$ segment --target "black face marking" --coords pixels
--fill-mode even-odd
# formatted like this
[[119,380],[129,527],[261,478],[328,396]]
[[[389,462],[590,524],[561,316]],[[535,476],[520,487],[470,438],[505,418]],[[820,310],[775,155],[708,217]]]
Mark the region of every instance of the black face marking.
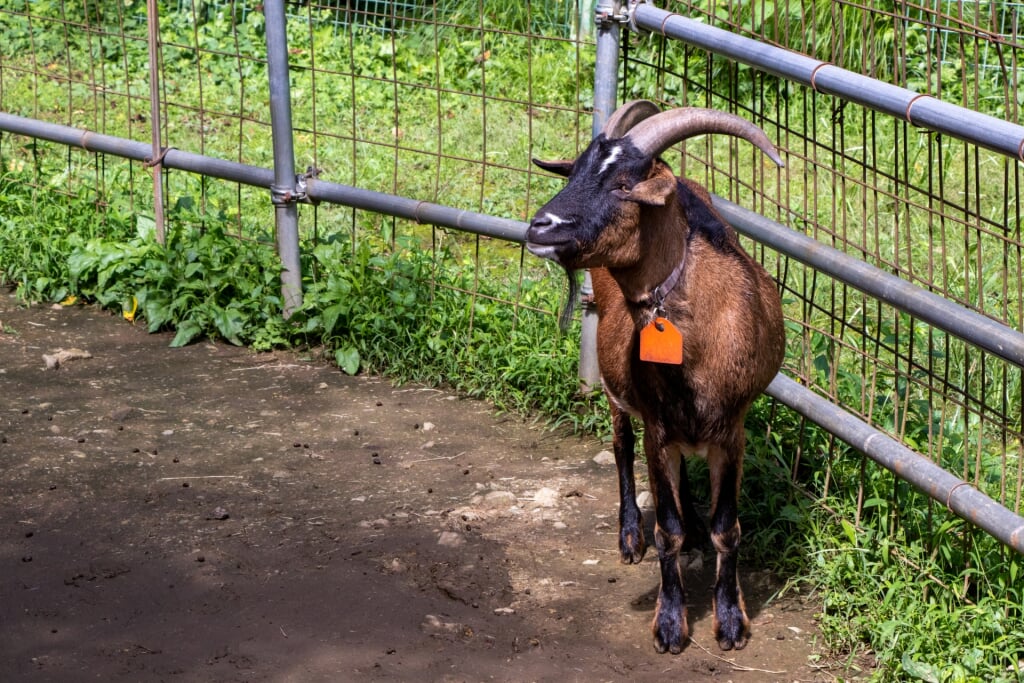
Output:
[[579,267],[578,259],[594,245],[604,229],[614,221],[629,188],[646,178],[651,168],[651,158],[643,154],[626,138],[609,140],[602,134],[597,137],[573,164],[566,186],[537,212],[527,233],[527,248],[536,255],[551,259],[568,268]]

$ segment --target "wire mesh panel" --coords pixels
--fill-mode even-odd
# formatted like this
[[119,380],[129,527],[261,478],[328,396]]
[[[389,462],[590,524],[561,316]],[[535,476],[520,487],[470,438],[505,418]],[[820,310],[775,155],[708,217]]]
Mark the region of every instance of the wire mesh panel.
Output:
[[[438,2],[299,2],[286,5],[296,166],[325,180],[523,221],[561,182],[531,168],[530,157],[571,157],[589,140],[594,51],[578,2],[514,3],[499,7],[472,0]],[[231,0],[160,2],[156,102],[151,101],[145,1],[69,3],[13,1],[0,7],[0,18],[24,39],[0,46],[0,111],[135,140],[150,140],[153,124],[159,127],[163,146],[264,168],[273,166],[264,16],[255,4]],[[417,278],[461,296],[460,321],[437,321],[448,328],[435,342],[460,351],[489,343],[481,314],[509,315],[515,327],[526,313],[534,326],[552,325],[550,314],[565,302],[563,292],[550,286],[550,266],[525,256],[518,244],[470,236],[368,212],[326,205],[300,207],[304,272],[318,297],[329,286],[326,264],[359,253],[429,255],[430,265],[416,265]],[[140,233],[153,228],[152,177],[137,164],[2,134],[0,152],[5,162],[29,174],[38,188],[90,194],[98,204],[115,203],[138,223]],[[163,171],[170,235],[180,228],[225,230],[238,237],[272,247],[275,236],[270,194],[264,189],[185,172]],[[572,363],[571,337],[557,339],[559,364]],[[453,360],[452,382],[472,362]]]
[[[688,142],[682,166],[714,191],[912,283],[1019,330],[1022,322],[1021,167],[1019,161],[946,136],[918,129],[907,123],[662,37],[629,37],[623,98],[648,97],[673,105],[697,105],[733,111],[758,122],[785,151],[787,169],[777,173],[754,151],[724,140]],[[785,369],[804,383],[1016,511],[1022,509],[1022,368],[798,263],[758,249],[779,280],[789,320],[790,349]],[[1018,71],[1024,45],[1018,37],[1016,4],[1001,3],[753,2],[664,2],[664,9],[1009,121],[1020,121]],[[874,550],[898,539],[902,559],[918,573],[935,562],[960,575],[962,585],[942,588],[971,602],[992,588],[971,569],[979,563],[1006,563],[977,548],[982,540],[939,505],[932,504],[865,459],[849,455],[826,438],[819,447],[785,455],[789,477],[838,517],[844,517]]]

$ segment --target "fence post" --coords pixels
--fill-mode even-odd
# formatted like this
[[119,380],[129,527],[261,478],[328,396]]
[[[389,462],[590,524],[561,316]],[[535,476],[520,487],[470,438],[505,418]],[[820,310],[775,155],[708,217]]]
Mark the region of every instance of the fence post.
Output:
[[290,89],[285,8],[283,0],[266,0],[264,4],[268,68],[271,122],[274,162],[274,182],[270,189],[272,201],[275,207],[276,238],[278,253],[282,263],[281,281],[282,285],[283,315],[287,318],[302,305],[301,270],[299,252],[297,203],[301,196],[295,172],[290,100]]
[[160,245],[165,243],[165,229],[164,202],[162,188],[162,156],[159,77],[161,72],[160,64],[159,29],[159,12],[157,0],[147,0],[150,101],[150,112],[152,157],[147,163],[152,169],[154,205],[155,238]]
[[[598,0],[595,11],[595,24],[597,31],[592,137],[596,137],[615,108],[619,57],[620,24],[623,20],[621,0]],[[579,377],[583,391],[589,391],[600,387],[600,373],[598,365],[596,344],[598,315],[593,300],[593,292],[590,273],[586,270],[581,291],[582,310],[582,324],[580,349]]]

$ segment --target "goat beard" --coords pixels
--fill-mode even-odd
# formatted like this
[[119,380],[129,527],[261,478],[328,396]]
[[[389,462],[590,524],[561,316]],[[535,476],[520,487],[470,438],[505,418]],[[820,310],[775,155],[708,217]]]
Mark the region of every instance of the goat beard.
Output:
[[575,310],[577,300],[579,295],[580,285],[577,271],[573,269],[567,268],[565,270],[568,281],[568,294],[566,303],[559,317],[558,325],[561,333],[566,333],[571,325]]

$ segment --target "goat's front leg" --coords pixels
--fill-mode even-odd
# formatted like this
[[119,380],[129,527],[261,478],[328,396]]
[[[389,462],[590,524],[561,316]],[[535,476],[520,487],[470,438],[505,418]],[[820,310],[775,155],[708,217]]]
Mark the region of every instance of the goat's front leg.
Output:
[[738,443],[726,448],[716,446],[709,449],[708,455],[711,489],[711,538],[717,552],[717,567],[713,598],[713,621],[714,635],[721,650],[742,649],[747,644],[750,634],[750,625],[738,579],[737,560],[741,531],[738,516],[738,501],[745,439],[741,427],[739,437],[735,439]]
[[643,528],[642,515],[637,503],[634,468],[635,450],[635,438],[629,415],[616,406],[614,399],[609,397],[613,431],[613,447],[617,469],[620,499],[619,514],[619,544],[621,561],[626,564],[636,564],[641,562],[646,550]]
[[680,452],[666,448],[657,438],[659,430],[647,424],[644,439],[652,492],[655,499],[656,515],[655,539],[659,557],[661,584],[652,628],[656,650],[662,653],[667,651],[677,655],[689,641],[686,600],[679,557],[685,536],[678,487],[680,480],[679,469],[682,465]]

